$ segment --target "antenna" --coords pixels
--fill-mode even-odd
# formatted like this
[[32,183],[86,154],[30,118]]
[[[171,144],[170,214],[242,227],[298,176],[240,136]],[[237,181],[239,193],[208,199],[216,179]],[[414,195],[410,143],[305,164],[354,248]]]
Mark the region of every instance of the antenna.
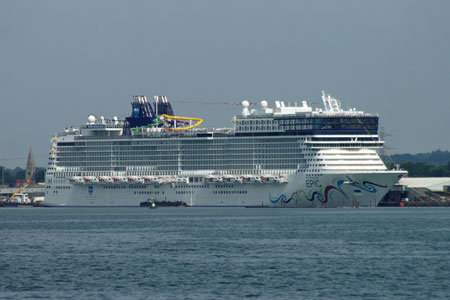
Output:
[[331,97],[330,95],[326,95],[324,91],[322,91],[322,98],[325,109],[325,111],[330,112],[338,112],[342,110],[340,101],[336,99]]

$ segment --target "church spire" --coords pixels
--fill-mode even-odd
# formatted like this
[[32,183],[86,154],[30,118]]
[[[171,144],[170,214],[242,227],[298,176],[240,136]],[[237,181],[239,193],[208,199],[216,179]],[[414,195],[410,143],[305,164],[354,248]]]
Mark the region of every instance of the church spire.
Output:
[[31,147],[30,146],[29,152],[28,159],[27,163],[26,168],[25,180],[28,182],[34,181],[35,177],[35,163]]

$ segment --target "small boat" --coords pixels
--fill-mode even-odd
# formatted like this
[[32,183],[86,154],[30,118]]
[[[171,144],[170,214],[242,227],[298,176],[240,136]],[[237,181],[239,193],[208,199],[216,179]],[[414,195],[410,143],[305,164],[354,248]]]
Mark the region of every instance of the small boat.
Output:
[[0,202],[0,207],[31,207],[35,206],[31,198],[29,198],[28,193],[17,192],[8,200],[10,201],[6,201],[6,199],[2,199]]
[[154,201],[153,200],[150,204],[149,208],[152,209],[156,209],[157,207]]
[[156,209],[157,207],[154,199],[152,198],[140,203],[140,206],[143,207],[149,207],[151,209]]
[[152,204],[156,205],[155,206],[154,208],[161,207],[186,207],[188,206],[185,202],[181,201],[177,201],[159,200],[159,201],[152,198],[142,202],[140,202],[140,206],[143,207],[148,207],[152,208]]

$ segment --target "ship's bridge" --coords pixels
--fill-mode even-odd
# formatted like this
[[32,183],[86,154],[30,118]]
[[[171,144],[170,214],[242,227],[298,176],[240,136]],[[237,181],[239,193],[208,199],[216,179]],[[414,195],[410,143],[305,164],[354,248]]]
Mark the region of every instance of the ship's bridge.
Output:
[[317,108],[315,109],[308,105],[306,101],[296,102],[292,105],[283,101],[275,101],[276,107],[270,108],[267,101],[261,101],[259,108],[251,109],[248,101],[242,101],[243,109],[241,115],[236,116],[234,120],[236,133],[238,135],[311,135],[377,135],[379,115],[365,113],[356,109],[342,110],[340,101],[333,98],[323,92],[322,98],[324,105],[324,109]]

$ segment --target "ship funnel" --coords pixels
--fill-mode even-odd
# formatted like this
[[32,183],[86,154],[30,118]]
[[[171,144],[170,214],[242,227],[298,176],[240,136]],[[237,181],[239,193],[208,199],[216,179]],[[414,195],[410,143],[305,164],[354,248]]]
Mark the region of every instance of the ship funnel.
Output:
[[155,101],[154,104],[154,112],[155,110],[157,116],[159,116],[163,114],[172,115],[174,114],[173,111],[172,107],[168,100],[166,96],[154,96]]

